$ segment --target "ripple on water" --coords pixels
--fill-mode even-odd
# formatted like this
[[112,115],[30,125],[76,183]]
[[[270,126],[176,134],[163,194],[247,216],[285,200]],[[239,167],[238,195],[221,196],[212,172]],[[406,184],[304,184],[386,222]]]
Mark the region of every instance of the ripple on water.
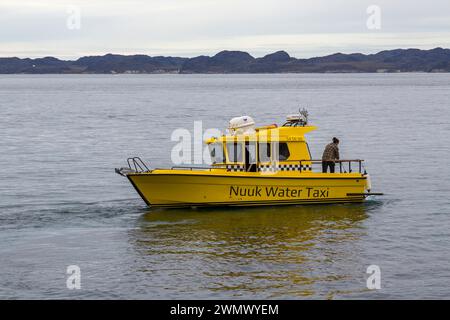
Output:
[[[449,75],[414,74],[376,75],[230,75],[66,76],[62,75],[0,76],[3,118],[0,143],[3,158],[0,182],[0,298],[287,298],[446,298],[449,294],[450,257],[447,253],[449,230],[449,167],[441,163],[430,163],[424,149],[435,159],[447,159],[450,149],[445,139],[450,133],[447,105],[450,100]],[[299,104],[310,104],[311,121],[321,129],[308,135],[313,158],[319,157],[330,137],[339,136],[342,157],[366,158],[375,191],[387,195],[368,200],[364,205],[304,206],[231,209],[149,210],[126,180],[114,173],[113,168],[123,166],[128,156],[142,156],[153,168],[166,166],[174,142],[170,141],[171,132],[179,127],[193,131],[193,120],[202,120],[203,128],[224,128],[230,118],[243,114],[253,115],[258,124],[281,123],[285,115],[297,110]],[[366,290],[366,267],[372,264],[380,265],[382,273],[382,291]],[[73,263],[82,269],[82,291],[66,290],[66,267]]]

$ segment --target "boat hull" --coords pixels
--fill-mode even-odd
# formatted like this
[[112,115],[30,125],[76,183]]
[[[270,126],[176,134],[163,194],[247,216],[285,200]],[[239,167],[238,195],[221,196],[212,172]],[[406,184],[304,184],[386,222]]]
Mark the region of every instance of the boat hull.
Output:
[[263,175],[237,174],[230,174],[224,175],[201,172],[197,173],[188,171],[184,173],[180,172],[170,172],[130,174],[126,176],[139,194],[147,204],[153,207],[198,207],[221,206],[250,206],[273,205],[316,204],[354,202],[362,202],[365,198],[363,194],[366,184],[366,176],[359,174],[319,174],[299,175],[295,177],[290,177],[279,175],[267,176]]

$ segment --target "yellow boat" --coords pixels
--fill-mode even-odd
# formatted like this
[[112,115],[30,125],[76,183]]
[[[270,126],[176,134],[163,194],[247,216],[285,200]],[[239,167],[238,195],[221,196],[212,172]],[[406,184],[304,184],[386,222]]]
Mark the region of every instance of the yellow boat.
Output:
[[[206,143],[209,147],[212,163],[209,167],[185,166],[177,166],[165,169],[149,169],[139,157],[128,158],[128,167],[115,170],[127,178],[147,205],[154,207],[192,207],[281,205],[362,202],[369,195],[379,195],[371,192],[370,179],[363,165],[363,160],[337,160],[337,173],[321,173],[321,160],[312,160],[305,134],[317,129],[307,124],[307,115],[304,111],[297,115],[290,116],[282,126],[272,125],[258,128],[254,126],[253,118],[247,116],[235,118],[230,121],[228,134],[208,139]],[[315,170],[315,165],[320,165],[320,173]]]

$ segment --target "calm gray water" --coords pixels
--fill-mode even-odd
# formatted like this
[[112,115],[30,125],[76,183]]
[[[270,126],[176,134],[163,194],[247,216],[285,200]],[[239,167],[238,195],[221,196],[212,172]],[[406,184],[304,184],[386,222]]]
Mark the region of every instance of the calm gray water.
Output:
[[[449,164],[450,108],[450,74],[360,74],[354,75],[86,75],[0,76],[0,298],[134,298],[143,299],[186,298],[357,299],[450,298],[450,169]],[[153,167],[170,166],[171,132],[179,127],[193,130],[193,122],[201,120],[204,128],[224,128],[230,118],[245,114],[252,115],[258,124],[282,123],[286,114],[297,112],[299,105],[308,107],[311,122],[320,128],[308,136],[313,155],[319,157],[324,146],[332,136],[340,137],[342,158],[366,158],[374,190],[387,194],[362,205],[329,205],[207,210],[153,210],[147,207],[124,178],[114,173],[114,167],[124,166],[127,156],[139,155]],[[366,286],[366,268],[373,263],[381,268],[381,290],[368,290]],[[81,290],[66,289],[66,267],[77,264],[81,270]]]

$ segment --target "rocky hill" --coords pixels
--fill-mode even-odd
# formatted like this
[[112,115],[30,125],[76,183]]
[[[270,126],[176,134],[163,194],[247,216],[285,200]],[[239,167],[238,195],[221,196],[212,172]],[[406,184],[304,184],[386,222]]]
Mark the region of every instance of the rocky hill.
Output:
[[322,57],[316,57],[308,59],[298,59],[291,57],[284,51],[279,51],[256,59],[246,52],[238,51],[222,51],[213,56],[201,56],[190,58],[138,55],[121,55],[109,54],[102,56],[93,56],[83,57],[74,61],[62,60],[52,57],[34,59],[5,58],[0,58],[0,74],[15,74],[19,73],[32,74],[40,74],[49,73],[58,74],[70,73],[77,74],[81,73],[94,74],[121,73],[321,73],[390,72],[450,72],[450,49],[436,48],[430,50],[408,49],[389,50],[367,55],[359,53],[348,54],[338,53]]

